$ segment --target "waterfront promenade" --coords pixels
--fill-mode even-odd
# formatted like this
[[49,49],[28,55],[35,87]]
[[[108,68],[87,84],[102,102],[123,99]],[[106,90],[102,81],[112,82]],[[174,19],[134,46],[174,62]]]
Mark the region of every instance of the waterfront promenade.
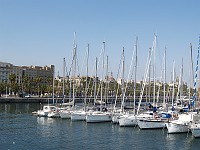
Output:
[[[30,103],[49,104],[47,103],[52,104],[63,103],[63,98],[61,97],[55,97],[53,101],[52,97],[18,97],[12,97],[8,96],[10,97],[0,97],[0,103]],[[125,102],[128,106],[133,107],[134,101],[133,97],[127,97],[126,102]],[[85,98],[83,97],[75,97],[74,101],[75,105],[77,103],[84,103]],[[117,97],[109,97],[106,99],[106,103],[109,104],[114,104],[115,102],[115,98]],[[90,105],[91,103],[93,106],[94,102],[94,98],[89,97],[87,98],[86,99],[86,103]],[[154,98],[151,98],[151,102],[144,97],[142,100],[143,105],[148,103],[152,103],[152,99]],[[71,102],[73,98],[65,97],[64,102],[65,103]],[[121,104],[121,99],[120,95],[117,99],[117,106],[120,106]],[[95,99],[99,102],[101,101],[101,97],[100,96]],[[139,102],[139,97],[137,97],[136,100],[136,106]],[[162,104],[162,100],[161,99],[158,103],[158,105],[160,105]],[[102,100],[105,101],[105,99]]]
[[[51,98],[47,97],[31,97],[27,98],[23,97],[25,98],[19,97],[0,97],[0,103],[53,103],[53,100],[51,96]],[[78,97],[76,98],[75,99],[75,103],[82,103],[84,102],[84,98],[82,97]],[[63,103],[63,98],[59,97],[60,98],[54,98],[54,103]],[[94,99],[92,98],[88,98],[86,99],[87,103],[93,103],[94,101]],[[69,98],[65,98],[64,101],[66,103],[72,100],[72,99],[70,100]],[[113,99],[109,99],[109,102],[111,103],[115,100]]]
[[[52,97],[28,97],[30,98],[22,97],[24,98],[20,97],[0,97],[0,103],[53,103],[53,101]],[[75,103],[84,103],[84,97],[76,97],[75,99]],[[63,103],[63,98],[61,97],[58,97],[54,98],[54,103]],[[115,99],[114,97],[110,97],[106,100],[107,102],[108,103],[114,103]],[[94,98],[86,98],[86,103],[94,103]],[[66,103],[72,101],[72,97],[71,99],[71,101],[69,97],[67,97],[64,99],[64,103]],[[126,102],[130,102],[134,103],[132,102],[134,101],[132,97],[126,99]],[[118,97],[117,99],[117,103],[121,103],[121,97]],[[98,96],[97,101],[99,101],[102,99],[99,97]],[[136,101],[137,102],[139,101],[139,97]],[[105,101],[104,99],[103,101]]]
[[[40,97],[36,98],[28,98],[14,97],[10,97],[4,98],[6,97],[0,97],[0,103],[49,103],[47,102],[52,103],[53,101],[51,97],[51,99],[49,98],[38,98]],[[62,101],[62,99],[57,99],[58,101]]]

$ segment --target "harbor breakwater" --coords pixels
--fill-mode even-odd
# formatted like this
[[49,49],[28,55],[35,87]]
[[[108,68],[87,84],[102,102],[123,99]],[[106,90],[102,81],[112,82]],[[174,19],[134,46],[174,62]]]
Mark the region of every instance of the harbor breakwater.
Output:
[[[28,98],[15,97],[11,97],[3,98],[5,97],[0,97],[0,103],[52,103],[50,104],[55,103],[63,103],[63,98],[55,98],[54,100],[51,98],[40,97]],[[75,98],[75,103],[84,103],[85,99],[82,97],[79,97]],[[110,104],[114,104],[115,103],[115,99],[114,98],[110,98],[106,100],[106,103]],[[94,103],[94,98],[87,98],[86,101],[86,103]],[[64,99],[64,103],[68,103],[68,102],[72,101],[72,99],[66,98]],[[130,99],[126,100],[126,102],[131,103],[133,106],[133,99]],[[121,104],[121,99],[118,99],[117,102],[117,104]],[[100,98],[96,100],[99,102],[101,102]],[[136,100],[137,103],[140,100]],[[104,99],[103,101],[105,101]]]
[[[34,98],[36,97],[32,98],[28,98],[14,97],[9,97],[7,98],[0,98],[0,103],[63,103],[63,98],[55,98],[54,100],[51,98],[42,98],[44,97],[40,98],[41,97]],[[83,102],[83,99],[79,98],[77,98],[76,97],[75,102],[79,103]],[[69,102],[69,99],[64,99],[64,102]]]
[[[32,97],[28,98],[14,97],[10,97],[4,98],[6,97],[0,97],[0,103],[63,103],[63,98],[54,98],[54,101],[53,98],[43,97]],[[82,97],[79,97],[75,98],[75,103],[84,103],[84,98]],[[86,103],[93,103],[94,101],[94,99],[92,98],[87,98],[86,101]],[[72,101],[73,100],[69,98],[65,98],[64,100],[64,104],[65,103]],[[108,103],[113,103],[114,101],[114,99],[110,99],[109,98]]]
[[[29,98],[21,97],[0,97],[0,103],[52,103],[67,103],[72,101],[72,98],[66,97],[63,101],[63,98],[61,97],[57,97],[53,99],[51,96],[51,98],[47,97],[27,97]],[[74,99],[75,103],[84,103],[85,100],[88,105],[88,103],[93,104],[94,102],[94,98],[86,98],[86,99],[83,97],[77,97]],[[109,97],[107,100],[103,99],[104,102],[103,103],[106,101],[107,104],[114,104],[115,102],[115,98],[113,97]],[[133,98],[129,98],[125,100],[126,103],[133,106],[134,100]],[[117,99],[117,104],[121,104],[121,97],[120,97],[118,98]],[[97,97],[96,101],[100,103],[99,104],[101,103],[101,98],[99,97]],[[141,102],[148,103],[145,98]],[[136,104],[138,104],[139,100],[139,98],[136,99]]]
[[49,101],[49,103],[53,102],[53,100],[48,98],[28,98],[14,97],[9,97],[7,98],[0,98],[0,103],[48,103]]

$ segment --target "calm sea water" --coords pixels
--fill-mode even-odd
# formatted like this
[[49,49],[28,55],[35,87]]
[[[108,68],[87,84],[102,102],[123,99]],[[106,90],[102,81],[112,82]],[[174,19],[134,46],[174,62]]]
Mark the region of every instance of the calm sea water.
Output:
[[31,112],[40,108],[39,104],[0,104],[0,150],[59,150],[77,150],[82,149],[93,150],[97,150],[101,149],[106,150],[119,150],[123,149],[127,150],[131,149],[144,150],[148,149],[161,150],[191,150],[200,149],[200,139],[196,139],[192,137],[191,133],[187,134],[172,134],[168,135],[165,130],[140,130],[136,127],[120,127],[111,123],[97,123],[75,122],[71,122],[71,120],[63,120],[59,118],[56,119],[52,118],[37,117],[32,115]]

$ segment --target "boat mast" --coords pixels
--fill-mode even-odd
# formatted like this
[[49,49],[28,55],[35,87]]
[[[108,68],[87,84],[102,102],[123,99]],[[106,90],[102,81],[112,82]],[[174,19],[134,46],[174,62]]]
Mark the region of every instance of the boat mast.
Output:
[[[115,97],[114,110],[115,111],[117,103],[118,96],[120,85],[121,84],[117,84]],[[119,79],[120,69],[121,71],[121,66],[123,59],[123,54],[121,54],[121,58],[120,61],[117,75],[117,79]],[[121,102],[122,104],[122,100],[121,98]]]
[[71,78],[72,80],[71,75],[71,66],[70,69],[68,76],[69,74],[69,80],[70,84],[69,87],[70,85],[69,90],[69,103],[72,99],[72,91],[71,93],[72,86],[72,82]]
[[106,61],[106,81],[105,94],[105,103],[106,101],[105,105],[108,101],[108,90],[109,86],[108,77],[108,56],[105,58],[107,58]]
[[96,61],[95,74],[95,81],[94,94],[94,105],[96,102],[96,97],[97,83],[97,69],[98,65],[97,67],[98,59],[96,56]]
[[174,80],[175,76],[174,78],[175,74],[175,61],[173,61],[173,76],[172,74],[173,81],[173,85],[172,98],[172,110],[174,106],[174,90],[175,78]]
[[183,89],[183,59],[182,57],[182,62],[181,75],[181,82],[180,89],[181,87],[180,92],[180,99],[182,102],[181,103],[181,105],[183,101],[182,101]]
[[193,65],[193,58],[192,54],[193,56],[192,49],[192,44],[190,42],[191,54],[191,62],[192,74],[192,80],[194,83],[194,78]]
[[178,85],[178,89],[176,97],[176,107],[178,103],[178,98],[180,101],[182,106],[182,101],[181,97],[182,93],[181,89],[182,87],[182,73],[183,63],[183,59],[182,61],[182,66],[180,70],[180,73]]
[[137,45],[138,37],[136,37],[135,51],[136,55],[135,53],[135,71],[134,84],[134,116],[136,114],[135,110],[136,96],[136,84],[137,70]]
[[103,95],[103,88],[104,74],[104,58],[105,46],[105,42],[103,42],[103,46],[102,59],[102,74],[101,87],[101,99],[100,110],[102,111]]
[[139,114],[140,106],[142,101],[145,85],[146,87],[147,76],[148,78],[149,69],[151,60],[152,52],[152,48],[150,54],[150,55],[148,59],[147,58],[147,63],[144,75],[144,79],[143,79],[141,91],[140,95],[139,102],[137,110],[137,116]]
[[53,105],[54,103],[54,90],[55,78],[54,80],[55,76],[54,78],[55,74],[55,67],[53,67],[53,89],[52,93],[53,91],[52,95]]
[[74,49],[74,58],[73,62],[74,60],[73,71],[73,108],[74,110],[75,100],[75,82],[76,68],[76,54],[77,44]]
[[153,51],[154,51],[154,61],[153,70],[153,74],[154,88],[153,95],[154,93],[153,98],[153,107],[155,107],[156,93],[156,35],[155,35]]
[[74,109],[75,101],[75,82],[76,68],[76,54],[77,46],[75,42],[76,34],[76,32],[74,32],[74,36],[73,47],[73,67],[72,65],[73,69],[72,68],[73,72],[73,101],[72,99],[73,104],[72,108]]
[[163,96],[163,107],[165,107],[166,103],[166,99],[165,101],[166,97],[166,48],[165,46],[164,59],[164,82],[163,85],[164,83],[163,89],[164,91]]
[[72,63],[70,68],[69,75],[70,81],[69,79],[70,83],[70,87],[69,96],[69,101],[71,101],[72,100],[73,102],[72,96],[72,80],[73,76],[72,78],[73,74],[74,65],[75,53],[74,55],[75,51],[74,53],[76,45],[75,40],[76,36],[76,32],[74,32],[73,46],[72,51]]
[[86,83],[85,92],[84,105],[84,109],[86,112],[86,102],[88,87],[88,67],[89,53],[89,43],[87,46],[87,63],[86,67],[87,65],[86,70]]
[[63,91],[63,102],[64,104],[65,94],[65,69],[66,65],[65,58],[63,58],[63,89],[62,87]]
[[149,104],[151,101],[151,77],[150,79],[151,75],[151,60],[150,56],[152,55],[151,52],[151,48],[149,48],[148,62],[150,59],[150,63],[149,66],[150,64],[149,69],[148,80],[149,78],[148,85],[148,90],[149,100]]
[[200,37],[199,35],[199,40],[198,51],[197,58],[196,69],[194,81],[194,91],[192,99],[192,107],[194,110],[195,105],[196,95],[196,84],[198,73],[198,64],[199,58],[200,44]]
[[124,100],[125,94],[124,81],[124,73],[125,59],[124,52],[124,48],[123,46],[122,59],[123,59],[122,62],[122,100],[121,109],[123,113],[124,111]]
[[[189,70],[189,76],[190,76],[190,78],[189,78],[190,80],[189,80],[189,104],[191,105],[191,101],[190,100],[191,100],[191,85],[192,85],[192,83],[194,82],[194,72],[193,72],[192,44],[190,43],[190,63],[191,63],[191,69]],[[191,81],[191,76],[192,76],[192,81]],[[192,82],[192,83],[191,83]]]

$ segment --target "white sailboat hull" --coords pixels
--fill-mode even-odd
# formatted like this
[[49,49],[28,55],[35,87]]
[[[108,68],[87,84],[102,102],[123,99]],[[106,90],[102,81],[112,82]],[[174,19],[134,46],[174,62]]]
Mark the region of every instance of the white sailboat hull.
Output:
[[44,105],[42,110],[38,110],[37,113],[38,116],[43,117],[47,117],[49,113],[57,109],[55,108],[57,107],[50,105]]
[[119,121],[120,115],[116,114],[112,115],[112,122],[115,124],[119,123]]
[[71,117],[71,111],[64,110],[66,111],[62,111],[59,113],[61,118],[64,119],[70,119]]
[[127,116],[126,114],[125,116],[121,116],[119,120],[119,126],[136,126],[137,124],[137,119],[135,115],[129,115]]
[[184,133],[188,132],[189,128],[189,125],[191,125],[191,123],[193,116],[196,113],[189,113],[185,114],[179,114],[179,116],[178,120],[174,120],[168,123],[166,123],[166,127],[167,127],[169,135],[171,133],[182,133],[186,132]]
[[188,132],[188,125],[186,124],[180,124],[169,122],[170,123],[166,123],[166,126],[169,134],[174,133],[184,133]]
[[98,112],[100,113],[95,113],[87,114],[86,118],[86,122],[88,123],[103,122],[111,122],[112,120],[111,114],[107,113],[106,113]]
[[138,120],[138,125],[140,129],[160,129],[165,128],[165,122],[161,120],[151,119],[147,120],[149,119],[141,119],[143,120]]
[[38,110],[37,113],[38,116],[43,117],[47,117],[48,116],[48,112],[46,112],[42,110]]
[[190,129],[191,129],[192,134],[195,138],[200,137],[200,124],[195,124],[191,125]]
[[73,112],[71,115],[71,120],[74,121],[82,121],[86,120],[86,112],[84,111],[79,111],[77,112]]

